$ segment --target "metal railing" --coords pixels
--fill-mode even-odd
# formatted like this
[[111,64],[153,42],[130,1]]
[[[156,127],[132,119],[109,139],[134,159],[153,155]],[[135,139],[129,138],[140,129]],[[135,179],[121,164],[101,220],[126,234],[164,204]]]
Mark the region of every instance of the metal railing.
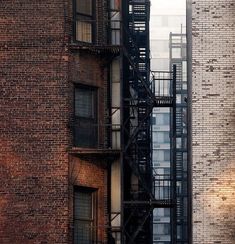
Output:
[[156,97],[169,97],[173,96],[173,85],[172,72],[165,71],[167,72],[161,71],[156,71],[152,72],[152,85],[153,93],[154,93]]
[[165,201],[171,201],[173,196],[173,182],[171,176],[172,175],[161,174],[163,175],[155,174],[154,177],[153,182],[154,188],[153,186],[154,191],[154,195],[156,200]]

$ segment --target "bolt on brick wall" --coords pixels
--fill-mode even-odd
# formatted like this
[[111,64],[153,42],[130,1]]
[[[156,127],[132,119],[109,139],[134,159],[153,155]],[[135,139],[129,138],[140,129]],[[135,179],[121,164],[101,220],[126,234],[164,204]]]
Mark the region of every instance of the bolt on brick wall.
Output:
[[211,243],[231,244],[235,244],[235,109],[234,105],[235,97],[235,0],[197,0],[192,2],[192,151],[193,195],[193,244],[213,244]]

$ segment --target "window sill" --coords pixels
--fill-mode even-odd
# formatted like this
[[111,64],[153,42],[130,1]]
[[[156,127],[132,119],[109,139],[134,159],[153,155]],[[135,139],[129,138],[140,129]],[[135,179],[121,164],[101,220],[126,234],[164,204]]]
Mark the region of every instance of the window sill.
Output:
[[103,159],[105,156],[105,160],[106,159],[114,160],[114,159],[119,157],[121,152],[120,150],[112,149],[104,149],[88,148],[72,147],[72,148],[68,150],[69,154],[79,157],[88,158],[92,158]]
[[109,54],[116,54],[116,55],[120,53],[120,46],[118,45],[103,45],[81,42],[74,42],[69,45],[70,50],[73,51],[79,51],[83,50],[84,51],[88,51],[92,52],[96,54],[102,54],[100,55]]

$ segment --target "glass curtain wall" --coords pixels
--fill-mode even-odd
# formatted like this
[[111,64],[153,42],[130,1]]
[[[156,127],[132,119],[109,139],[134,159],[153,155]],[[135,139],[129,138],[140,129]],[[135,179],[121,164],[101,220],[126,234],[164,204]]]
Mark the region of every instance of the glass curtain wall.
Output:
[[[186,32],[186,0],[151,0],[151,7],[150,30],[151,71],[172,71],[172,65],[176,62],[181,62],[184,69],[186,65],[185,52],[186,49],[182,50],[178,48],[173,48],[172,43],[173,38],[178,35],[183,38],[184,43],[186,46],[185,30]],[[184,173],[185,180],[178,180],[177,183],[177,200],[176,198],[177,206],[173,215],[173,210],[165,208],[159,208],[154,210],[153,217],[153,243],[156,244],[187,243],[187,225],[183,219],[187,219],[187,210],[179,213],[182,207],[178,205],[182,202],[187,205],[187,198],[182,197],[182,188],[184,188],[184,194],[186,193],[185,188],[185,184],[187,184],[187,172]],[[171,132],[171,117],[169,108],[155,108],[152,115],[153,147],[153,161],[154,173],[169,178],[172,171],[170,134]],[[184,159],[183,157],[179,159],[178,166],[180,169],[186,166],[188,162],[185,162],[185,151],[187,154],[187,147],[182,152],[181,148],[186,140],[185,138],[186,134],[180,134],[177,138],[177,147],[184,155]],[[181,110],[182,104],[187,100],[184,96],[187,87],[183,86],[178,87],[177,103],[178,111],[182,111],[182,116],[185,116],[183,112],[186,108],[184,104]],[[179,64],[177,67],[177,79],[179,84],[184,79],[182,83],[186,84],[185,72],[181,72]],[[175,240],[173,237],[173,227],[176,233]],[[177,220],[173,221],[173,216],[177,216]],[[179,60],[184,56],[183,63]],[[180,171],[178,175],[182,175]]]

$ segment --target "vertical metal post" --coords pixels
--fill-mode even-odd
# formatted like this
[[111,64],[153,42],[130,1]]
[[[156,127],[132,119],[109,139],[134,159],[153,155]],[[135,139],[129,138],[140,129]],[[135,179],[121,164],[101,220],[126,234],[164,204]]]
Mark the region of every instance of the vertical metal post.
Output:
[[187,191],[188,197],[188,237],[189,243],[193,243],[193,239],[192,224],[193,226],[192,217],[192,0],[186,0],[186,26],[187,48],[187,82],[188,92],[187,119],[187,124],[188,138],[187,142],[188,154],[188,163],[187,167],[188,177],[188,187]]
[[128,14],[127,10],[128,2],[124,0],[120,0],[121,18],[121,22],[120,27],[121,25],[120,36],[121,51],[120,55],[121,57],[121,61],[120,65],[121,69],[120,75],[121,79],[121,85],[120,83],[121,89],[121,107],[120,111],[121,127],[121,155],[120,159],[121,163],[120,167],[121,185],[121,212],[120,216],[121,228],[121,235],[120,240],[121,244],[125,244],[125,232],[124,227],[125,219],[124,214],[125,216],[124,199],[125,196],[124,191],[124,173],[125,161],[124,157],[125,157],[124,153],[125,141],[125,127],[124,129],[125,124],[126,112],[125,103],[124,99],[126,98],[126,85],[127,81],[126,74],[127,74],[126,69],[126,58],[124,54],[124,46],[125,48],[127,44],[127,38],[124,34],[124,30],[126,29],[126,25],[128,24],[127,19],[126,20]]
[[172,231],[172,243],[174,244],[176,243],[177,235],[177,231],[176,208],[177,210],[176,201],[177,203],[176,194],[176,74],[176,65],[173,65],[173,77],[172,82],[173,82],[172,86],[173,98],[172,119],[172,191],[172,198],[174,202],[173,212],[172,225],[173,226]]

